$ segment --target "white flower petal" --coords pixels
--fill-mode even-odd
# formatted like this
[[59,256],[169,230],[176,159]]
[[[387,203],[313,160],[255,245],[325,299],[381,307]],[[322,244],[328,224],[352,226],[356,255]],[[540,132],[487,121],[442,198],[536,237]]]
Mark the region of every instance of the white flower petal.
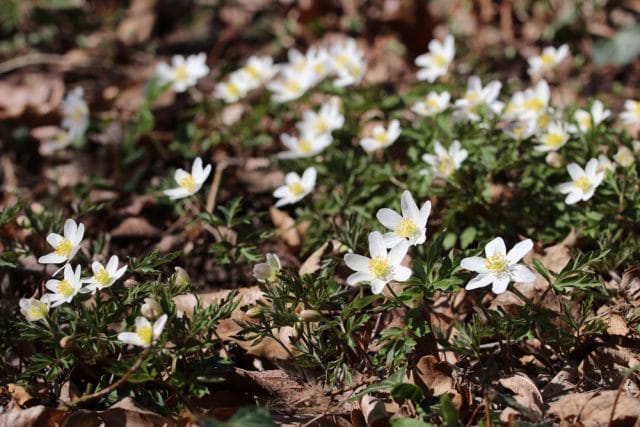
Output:
[[527,239],[522,241],[517,244],[507,253],[506,258],[510,263],[515,263],[519,261],[523,257],[533,248],[533,243],[531,239]]

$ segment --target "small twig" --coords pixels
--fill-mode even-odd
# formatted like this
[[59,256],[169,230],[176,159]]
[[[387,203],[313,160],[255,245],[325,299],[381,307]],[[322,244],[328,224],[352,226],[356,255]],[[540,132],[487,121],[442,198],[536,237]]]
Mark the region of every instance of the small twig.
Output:
[[101,390],[91,394],[82,396],[68,403],[63,402],[64,406],[71,408],[75,407],[82,403],[102,397],[108,394],[127,381],[130,376],[139,368],[150,353],[152,347],[150,346],[144,350],[136,361],[131,367],[120,379]]
[[485,418],[485,425],[489,427],[492,427],[492,423],[490,409],[490,402],[487,394],[485,392],[485,413],[486,411]]
[[205,208],[207,212],[212,213],[214,208],[215,208],[217,195],[221,182],[222,174],[224,170],[228,165],[226,159],[219,162],[216,168],[210,189],[207,199],[206,208]]
[[411,307],[404,303],[398,296],[392,288],[389,283],[387,283],[387,287],[390,292],[396,301],[408,310],[411,310]]
[[38,53],[31,53],[8,60],[0,63],[0,74],[8,73],[17,69],[33,65],[47,64],[62,65],[69,61],[62,55],[41,53],[37,52]]

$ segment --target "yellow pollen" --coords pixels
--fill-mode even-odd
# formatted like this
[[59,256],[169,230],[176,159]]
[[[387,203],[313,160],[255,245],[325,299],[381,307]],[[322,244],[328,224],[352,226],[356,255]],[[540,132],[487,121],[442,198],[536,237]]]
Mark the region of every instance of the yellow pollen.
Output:
[[576,179],[574,182],[575,187],[579,189],[583,192],[585,192],[590,189],[591,185],[591,183],[587,177],[583,175]]
[[136,333],[142,342],[146,344],[151,344],[153,337],[153,331],[151,326],[141,326],[136,329]]
[[435,53],[437,54],[432,54],[431,58],[434,64],[438,66],[439,67],[443,67],[447,64],[447,60],[445,56],[439,53]]
[[579,121],[580,126],[583,128],[587,129],[591,128],[592,124],[592,120],[590,116],[584,115]]
[[527,100],[524,104],[526,109],[531,110],[538,112],[544,109],[545,106],[543,102],[538,98],[534,98]]
[[187,174],[185,177],[180,180],[178,184],[184,189],[190,192],[194,190],[196,186],[196,182],[191,174]]
[[565,141],[563,135],[556,133],[550,133],[552,134],[547,134],[545,138],[545,144],[548,146],[556,148],[557,147],[561,146]]
[[284,87],[287,91],[296,93],[300,91],[301,90],[301,86],[300,85],[297,81],[293,80],[289,80],[284,83]]
[[537,123],[538,127],[543,128],[547,127],[550,121],[550,117],[548,115],[544,114],[538,117]]
[[318,118],[314,123],[314,130],[318,133],[320,134],[325,133],[328,131],[328,126],[326,122],[323,118]]
[[254,79],[258,80],[260,77],[260,75],[258,71],[255,66],[250,65],[246,65],[244,68],[245,71]]
[[73,249],[73,245],[68,239],[64,239],[63,241],[58,244],[55,248],[55,254],[60,256],[67,257],[67,258],[70,256]]
[[445,156],[438,159],[438,171],[445,176],[449,176],[454,172],[455,168],[452,158],[449,156]]
[[387,142],[387,140],[388,136],[386,132],[381,132],[377,134],[375,134],[373,139],[377,141],[379,144],[383,144]]
[[177,81],[184,81],[188,79],[189,77],[189,72],[188,68],[185,63],[176,67],[173,72],[174,74],[174,79]]
[[299,151],[305,154],[309,154],[313,152],[313,147],[309,140],[303,139],[299,139],[298,142],[298,147]]
[[479,93],[475,91],[470,91],[465,94],[465,99],[470,102],[476,102],[480,97]]
[[555,59],[553,55],[549,53],[543,53],[545,54],[541,55],[540,59],[543,65],[548,66],[550,66],[554,64],[555,63]]
[[30,306],[28,310],[29,316],[30,317],[34,319],[39,319],[45,316],[48,312],[47,305],[39,301],[38,301],[36,302],[35,302]]
[[348,56],[344,53],[342,53],[337,57],[336,62],[339,66],[344,67],[348,64],[349,60]]
[[494,253],[494,254],[486,258],[485,263],[485,268],[491,272],[495,274],[499,274],[507,272],[507,261],[505,256],[501,254]]
[[240,90],[238,86],[232,82],[230,82],[226,85],[227,93],[233,97],[238,97],[240,94]]
[[107,286],[110,280],[111,279],[109,274],[104,268],[100,268],[94,275],[95,279],[101,286]]
[[364,71],[364,69],[358,65],[357,65],[353,64],[355,65],[350,66],[349,70],[352,76],[357,77],[361,77]]
[[383,279],[388,277],[391,273],[393,269],[392,269],[385,257],[376,257],[371,259],[368,263],[368,267],[371,273],[377,278]]
[[320,73],[321,75],[324,71],[324,64],[320,62],[316,64],[315,64],[313,68],[314,72],[319,75]]
[[304,187],[301,182],[295,182],[290,184],[289,183],[288,187],[291,193],[296,197],[302,195],[305,191]]
[[72,285],[66,280],[63,280],[58,283],[56,290],[57,288],[57,293],[67,298],[74,294],[74,289]]
[[427,99],[424,103],[427,108],[431,110],[439,110],[440,108],[440,103],[436,100],[432,98],[431,99]]
[[72,120],[72,121],[77,123],[81,121],[83,117],[83,109],[81,106],[77,106],[72,112],[70,116]]
[[414,237],[417,231],[417,227],[415,223],[410,219],[406,218],[401,220],[394,232],[399,236],[403,238],[410,238]]

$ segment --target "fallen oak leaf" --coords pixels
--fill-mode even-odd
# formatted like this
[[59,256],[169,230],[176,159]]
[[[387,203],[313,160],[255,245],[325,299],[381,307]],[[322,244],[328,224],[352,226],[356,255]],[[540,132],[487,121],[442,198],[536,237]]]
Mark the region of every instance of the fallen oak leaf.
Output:
[[[518,404],[529,411],[531,415],[542,417],[544,404],[542,395],[533,381],[529,377],[522,373],[517,373],[511,377],[500,379],[499,384],[513,393],[513,397]],[[501,421],[508,422],[513,414],[520,413],[512,408],[508,408],[500,414]]]
[[555,402],[550,405],[546,415],[554,418],[555,422],[564,425],[580,425],[586,427],[597,427],[610,425],[609,421],[613,410],[612,422],[619,426],[634,425],[640,417],[640,401],[625,393],[619,394],[615,409],[613,406],[618,392],[614,390],[601,391],[569,394],[561,397]]
[[453,369],[449,363],[439,361],[434,355],[427,355],[420,358],[416,364],[415,368],[411,372],[413,382],[424,391],[426,396],[440,396],[450,392],[455,391],[454,386],[454,380],[452,376]]
[[129,217],[112,230],[111,234],[113,238],[128,237],[156,237],[161,234],[160,230],[153,226],[143,217]]

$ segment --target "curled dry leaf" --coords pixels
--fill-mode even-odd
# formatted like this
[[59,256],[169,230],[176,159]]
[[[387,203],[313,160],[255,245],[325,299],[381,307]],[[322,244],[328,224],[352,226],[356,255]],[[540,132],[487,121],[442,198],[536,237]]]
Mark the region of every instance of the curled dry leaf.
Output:
[[[534,414],[541,417],[543,413],[543,408],[544,404],[542,395],[533,381],[529,377],[522,373],[518,373],[510,377],[499,380],[500,385],[511,391],[516,402]],[[511,410],[506,410],[501,413],[500,420],[507,422],[512,414],[517,413],[517,411]]]
[[312,274],[320,268],[320,263],[322,258],[331,244],[331,251],[337,251],[341,244],[338,240],[333,240],[324,243],[309,256],[303,263],[300,267],[298,272],[300,275],[307,274]]
[[579,378],[576,364],[572,361],[569,361],[552,379],[542,390],[543,399],[547,400],[564,393],[575,388],[579,380]]
[[580,364],[578,368],[580,374],[601,385],[607,388],[617,388],[624,377],[623,370],[640,365],[640,361],[636,354],[627,348],[619,346],[612,347],[607,347],[598,348],[591,352]]
[[61,104],[64,96],[65,88],[61,75],[57,74],[33,73],[23,73],[11,76],[0,82],[0,119],[15,118],[22,116],[27,111],[33,112],[38,115],[44,115],[49,113],[58,108]]
[[376,426],[387,425],[386,421],[389,416],[382,401],[370,395],[364,395],[360,401],[360,407],[367,426]]
[[156,19],[155,7],[158,0],[133,0],[130,4],[125,17],[116,30],[116,35],[118,40],[127,46],[142,43],[150,38]]
[[286,244],[291,247],[299,247],[301,244],[301,236],[298,230],[297,230],[295,222],[287,212],[278,209],[272,206],[269,211],[270,213],[271,220],[278,230],[281,237]]
[[455,392],[454,385],[454,380],[452,376],[453,369],[449,363],[440,361],[434,356],[428,355],[420,358],[412,372],[415,384],[422,388],[426,395],[439,396],[451,392]]
[[11,383],[7,385],[7,392],[11,395],[11,399],[17,403],[18,405],[23,406],[28,402],[33,400],[33,398],[26,389],[26,388],[18,384]]
[[244,162],[243,167],[237,171],[238,178],[242,183],[246,185],[246,190],[250,193],[262,193],[271,191],[275,188],[283,184],[285,180],[285,175],[281,170],[273,169],[269,160],[261,158],[249,158]]
[[[617,394],[617,390],[607,390],[607,391],[566,394],[550,405],[546,415],[552,417],[557,424],[564,425],[580,425],[586,427],[598,427],[610,425],[609,421]],[[640,417],[640,401],[623,392],[618,398],[613,418],[613,425],[620,426],[634,426]]]
[[160,230],[153,226],[143,217],[129,217],[112,230],[112,237],[118,238],[123,237],[156,237],[161,234]]
[[60,425],[64,416],[63,412],[40,405],[24,409],[20,408],[14,401],[4,407],[3,411],[0,415],[0,427],[6,427],[23,426],[27,427],[34,426]]

